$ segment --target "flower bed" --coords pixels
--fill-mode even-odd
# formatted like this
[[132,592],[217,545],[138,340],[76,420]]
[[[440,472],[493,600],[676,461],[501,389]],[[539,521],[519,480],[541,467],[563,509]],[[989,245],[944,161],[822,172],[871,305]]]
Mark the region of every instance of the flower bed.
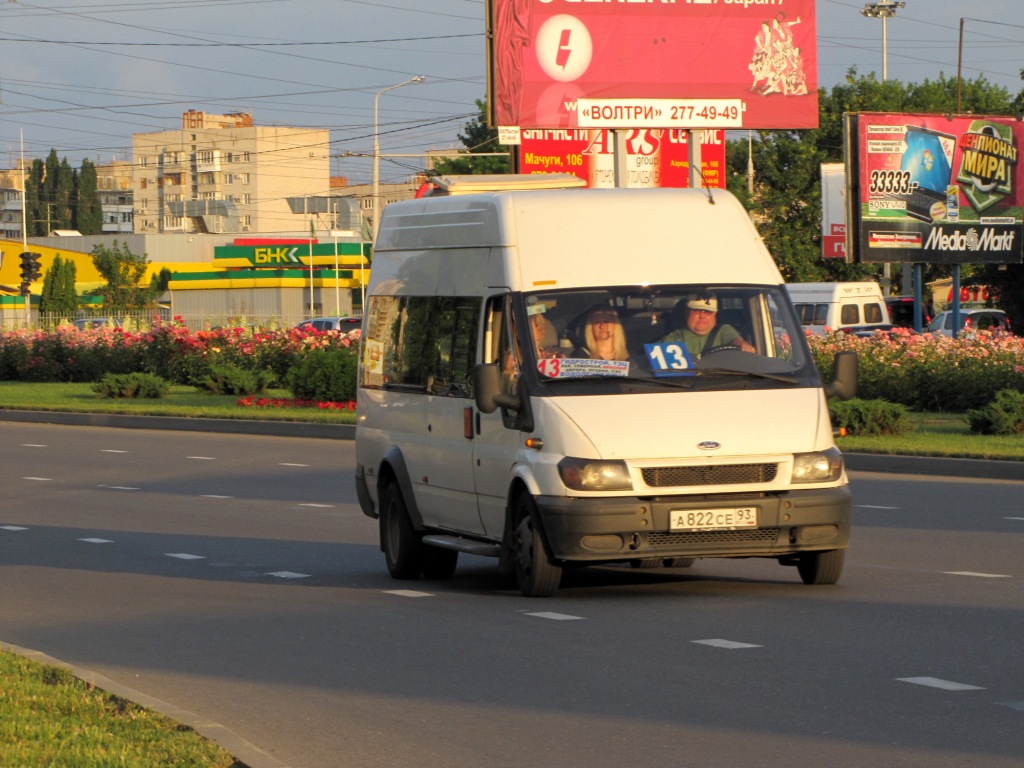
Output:
[[824,379],[831,379],[833,359],[838,351],[851,350],[857,352],[859,364],[858,397],[865,399],[883,399],[908,406],[914,410],[961,413],[988,404],[1001,389],[1024,391],[1024,338],[1002,333],[980,331],[959,339],[928,334],[915,334],[908,330],[877,332],[867,338],[839,333],[809,337],[812,353]]

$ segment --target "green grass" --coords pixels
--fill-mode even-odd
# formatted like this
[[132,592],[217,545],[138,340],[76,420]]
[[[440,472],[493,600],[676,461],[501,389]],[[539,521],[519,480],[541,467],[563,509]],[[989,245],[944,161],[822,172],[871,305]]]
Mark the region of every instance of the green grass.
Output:
[[[91,384],[0,382],[0,408],[15,410],[42,410],[46,411],[226,419],[277,420],[330,424],[355,424],[355,412],[309,408],[246,407],[238,405],[239,397],[232,395],[212,395],[187,386],[172,386],[167,397],[155,399],[141,399],[101,398],[92,391]],[[284,390],[270,390],[262,397],[278,399],[292,399],[291,393]]]
[[95,688],[74,677],[67,669],[39,663],[0,649],[0,765],[24,768],[99,768],[133,766],[189,766],[193,768],[237,768],[242,765],[228,753],[190,728],[182,726],[170,719]]
[[842,451],[852,453],[872,453],[892,455],[906,455],[1024,461],[1024,436],[994,436],[971,434],[966,417],[958,414],[912,413],[913,430],[899,437],[885,436],[852,436],[837,438],[837,444]]

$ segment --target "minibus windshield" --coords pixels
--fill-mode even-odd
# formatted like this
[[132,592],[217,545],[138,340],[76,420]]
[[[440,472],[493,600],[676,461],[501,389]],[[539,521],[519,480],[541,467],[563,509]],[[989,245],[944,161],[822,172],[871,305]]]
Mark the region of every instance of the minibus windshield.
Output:
[[736,377],[750,377],[780,384],[813,384],[817,381],[804,333],[780,286],[710,285],[672,285],[599,287],[523,294],[527,335],[533,343],[526,345],[542,384],[575,380],[654,379],[683,388],[703,388],[702,378],[725,387],[736,386]]

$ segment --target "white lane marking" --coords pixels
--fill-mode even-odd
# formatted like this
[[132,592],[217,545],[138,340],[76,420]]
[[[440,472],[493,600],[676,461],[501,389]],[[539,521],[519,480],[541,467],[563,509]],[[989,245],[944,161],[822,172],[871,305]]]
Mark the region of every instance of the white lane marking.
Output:
[[995,702],[1001,706],[1006,706],[1015,709],[1019,711],[1024,711],[1024,701],[1017,701],[1013,702]]
[[113,490],[139,490],[139,487],[117,486],[106,486]]
[[101,449],[101,452],[113,453],[118,454],[123,454],[128,452],[127,450],[109,449]]
[[419,591],[409,590],[388,590],[384,593],[398,596],[415,598],[422,597],[430,597],[434,596],[433,594]]
[[1011,578],[1011,575],[962,571],[957,572],[942,572],[948,575],[955,575],[985,578]]
[[897,681],[952,691],[975,690],[985,690],[981,687],[932,677],[911,677],[907,678],[897,678]]
[[902,507],[892,506],[870,505],[860,504],[852,505],[856,508],[870,509],[887,510],[898,510]]
[[552,612],[529,612],[525,614],[529,616],[560,621],[583,620],[583,617],[576,616]]
[[1009,520],[1024,521],[1024,517],[1006,517],[1005,519]]
[[109,540],[100,538],[80,538],[79,541],[96,544],[100,544],[113,543],[113,540]]
[[193,460],[208,460],[212,461],[217,459],[215,457],[199,456],[187,456],[186,459]]
[[279,466],[294,467],[308,467],[308,464],[296,463],[287,463],[281,462],[283,463],[279,463]]
[[274,572],[266,573],[266,575],[284,579],[290,579],[309,578],[310,574],[304,574],[287,571],[282,571],[278,572]]
[[25,480],[38,481],[51,481],[53,478],[41,477],[32,476],[29,476],[21,478]]
[[30,530],[26,527],[11,525],[5,525],[0,527],[4,530],[13,531],[19,531]]
[[702,644],[725,649],[739,649],[764,647],[760,645],[745,643],[723,639],[709,639],[703,640],[690,641],[696,644]]
[[208,494],[203,494],[200,498],[223,499],[230,499],[234,498],[233,496]]
[[297,506],[316,508],[331,508],[334,506],[330,504],[308,503],[301,503]]
[[166,556],[184,560],[188,560],[207,559],[203,556],[195,555],[184,553],[164,553]]
[[49,446],[42,444],[41,444],[21,444],[22,447],[37,448],[45,448]]

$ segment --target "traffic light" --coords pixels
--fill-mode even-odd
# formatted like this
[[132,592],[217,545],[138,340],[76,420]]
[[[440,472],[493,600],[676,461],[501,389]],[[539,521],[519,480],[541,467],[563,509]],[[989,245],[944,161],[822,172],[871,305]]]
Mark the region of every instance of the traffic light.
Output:
[[23,252],[20,254],[21,266],[21,276],[23,283],[30,283],[39,278],[41,274],[41,270],[39,262],[41,254],[33,252]]

